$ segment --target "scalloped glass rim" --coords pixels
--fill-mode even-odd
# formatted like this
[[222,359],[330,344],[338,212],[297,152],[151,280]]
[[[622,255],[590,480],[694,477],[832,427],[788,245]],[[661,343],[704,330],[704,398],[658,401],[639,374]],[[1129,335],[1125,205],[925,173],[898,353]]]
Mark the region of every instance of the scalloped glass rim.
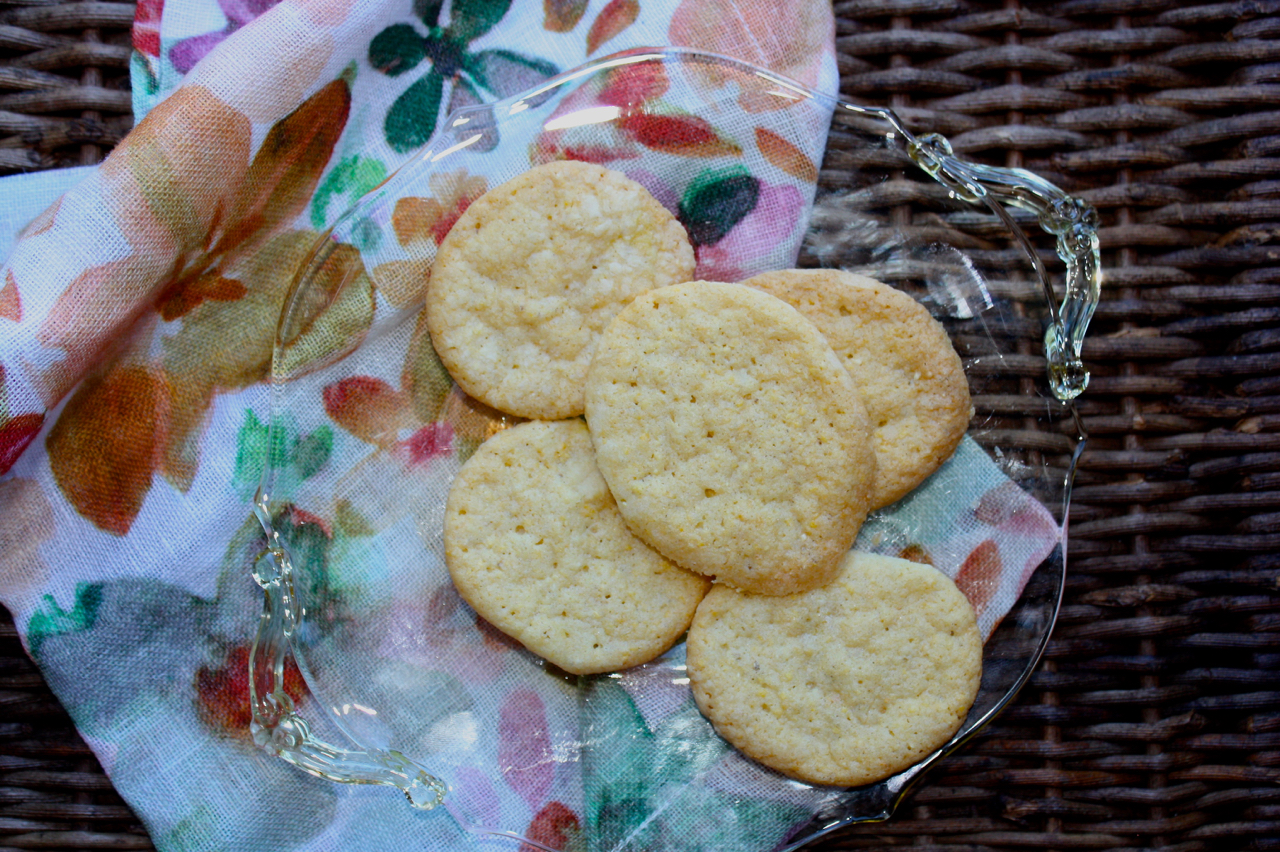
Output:
[[[671,47],[628,51],[588,63],[522,95],[451,114],[434,137],[375,190],[352,205],[318,241],[284,304],[272,363],[271,413],[289,409],[284,396],[295,374],[286,345],[315,313],[314,302],[333,302],[334,293],[309,289],[337,242],[334,235],[378,203],[439,170],[478,137],[473,133],[459,141],[459,128],[503,125],[504,118],[536,111],[582,82],[608,70],[648,63],[707,63],[755,77],[776,88],[771,94],[818,103],[870,128],[945,187],[953,201],[992,211],[1026,253],[1039,279],[1049,317],[1045,337],[1048,386],[1076,427],[1075,443],[1060,485],[1061,516],[1065,518],[1075,466],[1086,440],[1072,401],[1089,379],[1080,362],[1080,349],[1097,297],[1099,272],[1096,213],[1029,172],[976,165],[956,158],[942,136],[912,134],[891,110],[860,106],[820,93],[768,71],[727,57]],[[414,805],[429,809],[445,796],[445,786],[421,766],[399,752],[367,743],[340,718],[329,719],[351,742],[339,747],[317,738],[282,686],[287,659],[295,660],[310,685],[315,683],[308,669],[296,580],[305,566],[296,565],[274,520],[278,468],[270,462],[264,470],[254,507],[268,538],[268,548],[253,569],[255,578],[264,591],[264,609],[250,659],[250,682],[255,741],[263,748],[313,774],[340,782],[388,784],[402,789]],[[792,836],[783,848],[794,849],[821,835],[854,822],[887,819],[910,788],[929,768],[973,737],[1011,701],[1030,676],[1046,646],[1060,604],[1065,574],[1065,538],[1029,580],[1021,600],[986,646],[989,653],[1002,635],[1017,649],[1018,669],[1003,681],[1004,693],[973,712],[950,742],[909,769],[874,785],[829,795],[809,826]],[[1005,206],[1032,212],[1043,230],[1057,239],[1057,254],[1068,271],[1060,307],[1041,259]],[[516,837],[512,832],[463,825],[478,833]],[[271,417],[269,446],[276,445],[278,423]]]

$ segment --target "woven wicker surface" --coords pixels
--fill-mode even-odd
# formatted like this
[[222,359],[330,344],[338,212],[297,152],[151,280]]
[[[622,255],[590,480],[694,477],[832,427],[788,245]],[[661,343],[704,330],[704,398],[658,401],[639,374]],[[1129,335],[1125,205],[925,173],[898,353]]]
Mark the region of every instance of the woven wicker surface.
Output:
[[[1071,518],[1069,575],[1064,609],[1046,658],[1021,696],[976,742],[933,772],[890,823],[845,829],[813,846],[823,852],[902,845],[937,850],[1127,849],[1280,849],[1280,254],[1280,0],[1254,0],[1196,5],[1176,0],[845,0],[836,4],[843,93],[897,108],[915,124],[950,135],[960,151],[983,162],[1029,167],[1097,205],[1108,282],[1085,352],[1095,377],[1079,408],[1093,439],[1080,467]],[[0,171],[92,163],[128,128],[128,3],[0,2]],[[115,793],[26,657],[7,617],[0,632],[0,849],[150,849],[148,838]],[[1039,325],[1030,322],[1018,348],[1031,371],[1040,370]],[[823,182],[839,187],[844,161],[838,132],[823,171]],[[1002,396],[978,404],[1016,422],[1018,403]],[[1044,434],[1042,450],[1061,453],[1061,435]]]
[[0,175],[17,171],[94,164],[132,127],[129,81],[130,35],[134,4],[111,2],[54,3],[33,0],[0,0]]

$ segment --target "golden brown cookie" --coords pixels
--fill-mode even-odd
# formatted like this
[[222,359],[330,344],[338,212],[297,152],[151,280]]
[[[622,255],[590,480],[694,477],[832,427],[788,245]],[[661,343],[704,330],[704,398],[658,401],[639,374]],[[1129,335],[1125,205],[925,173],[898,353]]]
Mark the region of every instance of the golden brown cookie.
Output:
[[782,598],[745,594],[715,585],[699,607],[687,639],[687,671],[698,706],[724,738],[747,755],[791,777],[816,784],[856,786],[874,782],[906,769],[949,741],[962,724],[976,696],[981,677],[982,643],[972,608],[950,579],[934,568],[891,557],[852,552],[844,559],[838,577],[826,587]]
[[693,277],[694,255],[683,226],[640,185],[620,174],[592,164],[566,161],[538,166],[484,194],[464,212],[440,246],[425,304],[433,344],[451,375],[469,394],[493,408],[522,417],[549,420],[582,414],[582,384],[600,331],[636,294]]
[[586,414],[599,465],[630,528],[675,563],[741,589],[768,594],[787,594],[826,583],[854,540],[867,510],[874,473],[866,416],[849,375],[815,327],[787,304],[758,290],[736,284],[696,281],[651,291],[624,309],[605,331],[587,377]]
[[587,427],[579,418],[551,423],[530,421],[498,433],[482,444],[460,471],[447,500],[444,534],[447,567],[461,596],[485,619],[535,653],[570,673],[585,674],[623,669],[648,661],[670,648],[684,632],[709,583],[704,578],[677,568],[629,532],[596,466]]
[[760,274],[742,282],[776,296],[796,308],[819,328],[854,379],[870,419],[878,468],[872,510],[893,503],[910,492],[951,456],[968,426],[972,413],[967,381],[960,360],[942,326],[911,296],[867,277],[836,270],[790,270]]

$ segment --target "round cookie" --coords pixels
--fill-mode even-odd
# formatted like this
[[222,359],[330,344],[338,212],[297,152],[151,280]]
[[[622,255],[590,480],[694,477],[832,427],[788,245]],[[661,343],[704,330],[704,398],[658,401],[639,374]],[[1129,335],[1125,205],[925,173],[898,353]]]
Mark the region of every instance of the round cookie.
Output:
[[872,510],[893,503],[910,492],[951,456],[967,428],[973,412],[963,367],[943,327],[911,296],[867,277],[836,270],[789,270],[760,274],[742,282],[776,296],[796,308],[818,327],[854,378],[871,423],[877,470]]
[[982,643],[972,608],[950,579],[930,566],[884,556],[850,552],[835,580],[824,588],[782,598],[743,594],[715,586],[699,606],[687,638],[687,671],[698,706],[724,738],[747,755],[791,777],[814,784],[857,786],[877,781],[909,767],[949,741],[962,724],[976,696],[981,678]]
[[638,665],[664,653],[685,632],[708,581],[669,563],[629,532],[597,467],[586,426],[579,418],[567,421],[522,423],[487,439],[462,468],[448,495],[444,528],[446,563],[458,592],[479,615],[538,655],[574,675],[606,672]]
[[600,468],[630,528],[675,563],[746,591],[785,595],[822,584],[832,577],[844,552],[852,545],[866,513],[875,471],[867,420],[852,381],[816,328],[790,306],[760,291],[735,284],[695,281],[651,291],[625,308],[603,334],[587,380],[586,415]]
[[694,255],[684,227],[639,184],[618,173],[588,163],[565,161],[538,166],[495,188],[473,202],[445,237],[436,256],[425,303],[433,345],[450,374],[470,395],[496,409],[522,417],[549,420],[581,415],[583,381],[600,331],[636,294],[693,277]]

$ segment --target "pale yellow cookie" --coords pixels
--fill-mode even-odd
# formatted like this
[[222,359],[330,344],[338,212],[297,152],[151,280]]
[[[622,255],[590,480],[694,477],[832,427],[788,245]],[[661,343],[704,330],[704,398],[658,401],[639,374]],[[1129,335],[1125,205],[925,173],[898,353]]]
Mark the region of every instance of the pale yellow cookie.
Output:
[[433,345],[451,375],[469,394],[493,408],[522,417],[548,420],[581,415],[583,381],[600,331],[636,294],[692,278],[695,258],[683,226],[638,183],[597,165],[566,160],[539,166],[497,187],[476,200],[457,221],[438,250],[425,303]]
[[871,423],[877,470],[872,510],[893,503],[910,492],[951,456],[966,430],[973,411],[963,367],[944,329],[921,304],[905,293],[867,277],[836,270],[790,270],[760,274],[743,282],[780,298],[800,311],[818,327],[854,378]]
[[850,552],[835,580],[824,588],[786,597],[750,595],[715,586],[699,607],[686,641],[688,673],[697,705],[723,737],[745,754],[791,777],[815,784],[857,786],[877,781],[904,770],[949,741],[965,719],[981,681],[982,643],[972,608],[950,579],[934,568],[891,557]]
[[493,435],[463,466],[448,495],[444,528],[446,564],[461,596],[485,619],[535,653],[570,673],[589,674],[628,668],[658,656],[680,639],[709,583],[703,578],[674,566],[629,532],[597,467],[586,426],[579,418],[565,421],[524,423]]
[[874,473],[866,416],[849,375],[815,327],[787,304],[758,290],[736,284],[696,281],[651,291],[624,309],[604,333],[587,379],[586,414],[599,465],[631,529],[676,563],[741,589],[768,594],[786,594],[820,585],[832,576],[865,519]]

